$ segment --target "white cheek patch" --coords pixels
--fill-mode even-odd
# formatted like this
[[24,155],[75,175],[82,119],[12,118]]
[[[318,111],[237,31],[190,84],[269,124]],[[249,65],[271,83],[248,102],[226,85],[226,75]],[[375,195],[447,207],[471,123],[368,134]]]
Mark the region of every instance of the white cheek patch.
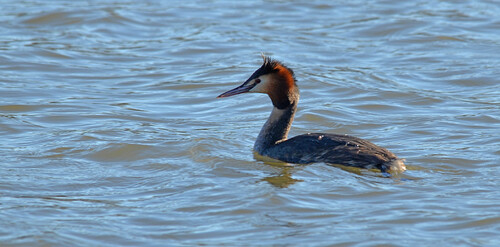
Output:
[[[267,93],[270,82],[270,76],[268,75],[264,75],[257,78],[261,80],[261,82],[254,86],[249,92],[262,93]],[[255,80],[254,80],[251,82],[255,84]]]

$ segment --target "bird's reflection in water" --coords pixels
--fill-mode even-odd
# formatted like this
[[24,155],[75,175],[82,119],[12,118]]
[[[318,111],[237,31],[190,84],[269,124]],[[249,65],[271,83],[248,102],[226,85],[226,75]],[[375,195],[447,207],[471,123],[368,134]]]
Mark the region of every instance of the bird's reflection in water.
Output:
[[304,166],[302,165],[297,165],[291,164],[274,159],[264,156],[259,155],[257,152],[254,152],[254,157],[255,159],[263,162],[267,165],[277,168],[278,172],[271,176],[265,177],[260,181],[265,181],[276,187],[282,188],[286,188],[289,186],[298,182],[302,182],[304,180],[296,179],[292,178],[292,174],[294,170],[295,170],[297,166]]
[[302,182],[304,180],[296,179],[292,178],[291,174],[292,174],[293,167],[283,167],[279,174],[278,175],[266,177],[261,180],[265,181],[276,187],[282,188],[286,188],[289,186],[298,182]]

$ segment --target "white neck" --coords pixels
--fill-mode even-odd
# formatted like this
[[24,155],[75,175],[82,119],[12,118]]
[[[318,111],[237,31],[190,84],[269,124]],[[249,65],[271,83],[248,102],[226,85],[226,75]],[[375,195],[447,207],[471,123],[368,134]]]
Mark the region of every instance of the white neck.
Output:
[[263,126],[260,132],[254,145],[254,151],[262,155],[265,155],[265,150],[266,150],[274,145],[279,142],[286,140],[296,111],[297,101],[296,101],[289,106],[283,109],[279,109],[274,107],[269,118]]

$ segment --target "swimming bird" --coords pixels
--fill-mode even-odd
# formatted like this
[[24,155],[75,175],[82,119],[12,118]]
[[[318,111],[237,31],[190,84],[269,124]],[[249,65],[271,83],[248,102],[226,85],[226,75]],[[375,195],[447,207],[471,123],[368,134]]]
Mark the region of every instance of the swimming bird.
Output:
[[254,151],[261,155],[289,163],[302,164],[316,163],[321,162],[370,169],[378,169],[383,172],[403,172],[406,168],[403,160],[398,158],[393,153],[366,140],[348,135],[320,133],[308,133],[287,139],[288,134],[296,112],[299,99],[299,91],[293,71],[282,63],[267,56],[262,55],[264,60],[262,66],[253,73],[242,85],[221,94],[216,98],[222,98],[244,93],[263,93],[269,96],[274,107],[268,119],[263,126],[254,144]]

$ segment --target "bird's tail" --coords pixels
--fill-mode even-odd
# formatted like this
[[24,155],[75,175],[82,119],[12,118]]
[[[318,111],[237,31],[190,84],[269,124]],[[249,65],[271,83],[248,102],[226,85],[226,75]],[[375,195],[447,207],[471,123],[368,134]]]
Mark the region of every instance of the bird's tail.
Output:
[[391,173],[396,174],[404,172],[406,169],[404,162],[406,160],[397,158],[398,159],[393,159],[388,161],[384,163],[379,165],[378,168],[384,173]]

